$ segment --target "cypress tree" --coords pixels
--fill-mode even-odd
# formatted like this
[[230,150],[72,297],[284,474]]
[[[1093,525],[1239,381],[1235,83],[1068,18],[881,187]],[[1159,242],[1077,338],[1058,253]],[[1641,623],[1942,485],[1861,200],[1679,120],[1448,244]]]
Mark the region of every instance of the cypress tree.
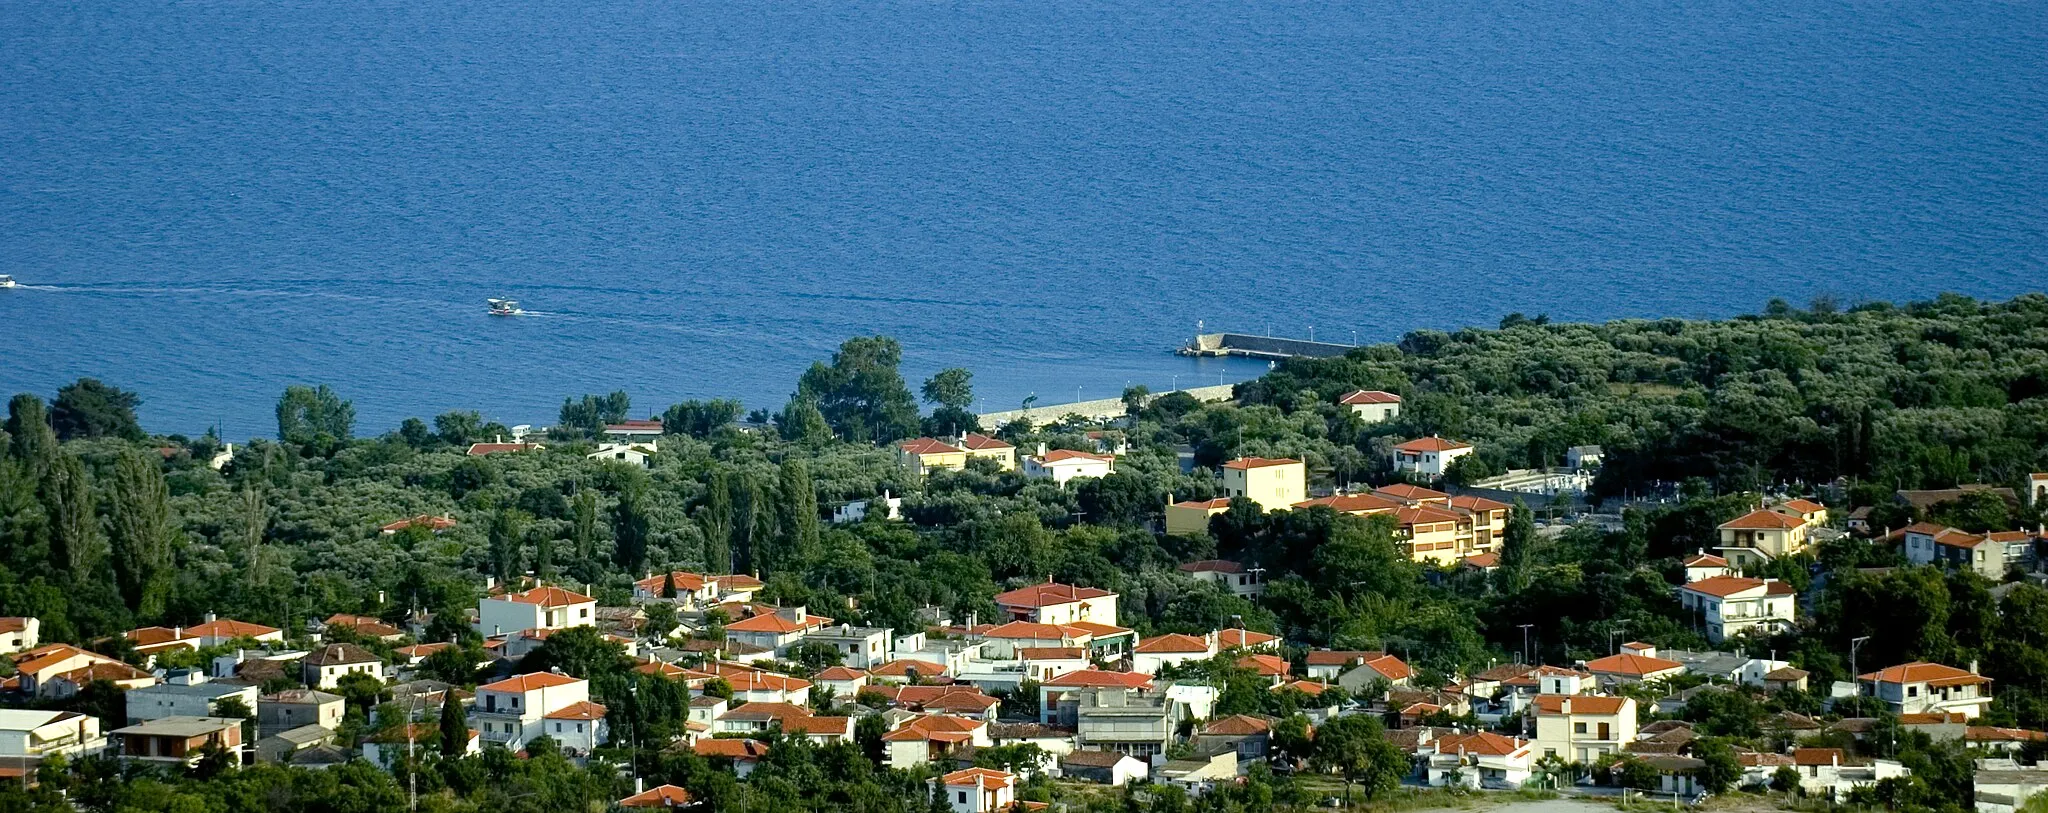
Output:
[[89,577],[104,557],[106,543],[88,473],[82,461],[76,455],[59,454],[44,479],[42,491],[43,507],[49,523],[51,565],[75,580]]
[[646,562],[651,532],[649,519],[642,503],[644,486],[636,482],[624,487],[612,513],[612,524],[615,542],[614,561],[617,566],[629,573],[639,572]]
[[153,453],[130,451],[121,456],[116,465],[111,508],[111,540],[116,581],[126,603],[141,619],[152,620],[160,618],[170,598],[172,566],[171,535],[173,531],[168,502],[168,492],[159,461]]
[[820,537],[817,496],[806,465],[801,459],[790,459],[781,466],[777,508],[779,545],[772,565],[779,569],[799,569],[816,559],[820,545]]
[[511,584],[521,573],[521,538],[524,533],[524,519],[511,509],[501,509],[493,515],[488,532],[489,551],[494,574],[501,582]]
[[734,529],[733,496],[728,476],[722,469],[715,469],[709,477],[704,505],[699,508],[698,519],[705,540],[704,567],[709,574],[722,574],[731,572],[733,565],[731,552]]
[[594,568],[598,517],[597,501],[594,492],[586,489],[579,492],[572,505],[572,517],[571,538],[577,567],[587,571]]
[[1516,592],[1527,586],[1530,548],[1535,538],[1535,527],[1527,506],[1518,498],[1511,510],[1500,551],[1499,587],[1505,592]]
[[9,403],[9,414],[4,427],[9,438],[7,451],[9,456],[27,465],[35,478],[42,479],[54,463],[58,453],[59,445],[43,402],[33,394],[22,393],[14,396]]
[[733,522],[731,552],[734,561],[745,566],[734,568],[759,572],[761,568],[757,541],[764,537],[766,508],[763,504],[761,490],[753,478],[742,475],[733,484]]
[[452,687],[444,693],[444,702],[441,710],[439,723],[441,752],[445,757],[455,757],[465,753],[469,738],[469,730],[462,710],[456,698],[456,694]]

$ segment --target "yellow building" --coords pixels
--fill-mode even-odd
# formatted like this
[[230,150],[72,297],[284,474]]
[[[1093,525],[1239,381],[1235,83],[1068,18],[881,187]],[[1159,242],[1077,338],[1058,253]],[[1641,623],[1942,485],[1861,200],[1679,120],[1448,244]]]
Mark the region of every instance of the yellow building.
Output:
[[1168,505],[1165,510],[1165,532],[1172,535],[1195,535],[1208,533],[1210,518],[1226,511],[1230,502],[1227,497],[1207,500],[1185,501]]
[[1001,471],[1012,471],[1017,468],[1018,460],[1015,446],[995,438],[972,433],[962,435],[959,445],[966,453],[968,458],[982,458],[994,460]]
[[1497,551],[1511,505],[1468,495],[1454,496],[1418,486],[1399,484],[1377,489],[1372,494],[1343,494],[1303,501],[1294,505],[1297,510],[1324,505],[1338,512],[1359,516],[1392,514],[1414,560],[1440,565],[1454,564],[1472,556]]
[[1801,552],[1806,547],[1810,526],[1802,517],[1760,508],[1719,526],[1720,542],[1719,549],[1731,567],[1737,570],[1772,559]]
[[1395,520],[1408,544],[1411,557],[1416,561],[1442,565],[1456,564],[1466,556],[1477,551],[1470,547],[1470,518],[1463,514],[1433,505],[1402,506],[1394,512]]
[[1798,517],[1810,528],[1826,526],[1829,516],[1827,506],[1805,499],[1794,499],[1772,507],[1772,511],[1790,516]]
[[1592,763],[1601,756],[1621,753],[1637,736],[1635,700],[1629,698],[1592,695],[1536,695],[1531,705],[1536,724],[1535,753],[1540,757],[1555,756],[1568,762]]
[[1225,493],[1230,497],[1246,497],[1268,511],[1285,509],[1306,498],[1306,465],[1300,460],[1247,457],[1223,463],[1222,474]]
[[932,438],[919,438],[901,442],[897,447],[899,464],[908,469],[915,477],[922,478],[934,471],[943,470],[956,470],[964,468],[968,455],[967,451]]

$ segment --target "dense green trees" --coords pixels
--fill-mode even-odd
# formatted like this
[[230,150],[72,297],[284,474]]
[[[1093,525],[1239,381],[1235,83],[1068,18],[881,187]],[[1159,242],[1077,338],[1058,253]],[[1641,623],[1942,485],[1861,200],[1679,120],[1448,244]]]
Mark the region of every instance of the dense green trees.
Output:
[[594,435],[602,431],[606,425],[620,423],[628,419],[631,402],[630,396],[625,391],[615,391],[605,395],[583,395],[580,401],[566,398],[559,412],[558,419],[561,427],[580,431],[587,435]]
[[919,430],[919,416],[915,401],[898,371],[902,350],[896,340],[883,336],[849,338],[834,354],[831,363],[816,362],[802,375],[791,406],[804,402],[813,404],[834,432],[850,441],[884,443],[915,435]]
[[83,378],[60,389],[48,417],[56,435],[63,440],[108,437],[139,442],[144,436],[135,412],[142,402],[139,396],[90,378]]
[[128,607],[143,619],[159,619],[166,608],[173,579],[172,537],[176,532],[170,515],[168,490],[158,461],[147,451],[131,450],[122,454],[116,465],[110,510],[112,559],[122,595]]
[[277,406],[278,438],[288,444],[328,449],[348,440],[352,431],[355,417],[352,403],[342,399],[325,384],[316,387],[296,386],[288,387]]

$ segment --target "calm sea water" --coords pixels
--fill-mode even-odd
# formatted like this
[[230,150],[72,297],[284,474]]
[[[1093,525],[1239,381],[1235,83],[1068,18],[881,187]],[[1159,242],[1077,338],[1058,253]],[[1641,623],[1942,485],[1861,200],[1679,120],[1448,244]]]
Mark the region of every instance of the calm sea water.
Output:
[[[1129,381],[1160,387],[1248,378],[1263,364],[1183,361],[1167,354],[1204,320],[1210,328],[1378,341],[1421,326],[1485,325],[1514,310],[1574,319],[1751,312],[1771,297],[1908,298],[1950,290],[1994,298],[2048,287],[2048,4],[2036,2],[1488,2],[1096,2],[1088,0],[413,3],[221,2],[0,3],[0,270],[34,287],[0,292],[0,392],[43,391],[88,374],[143,392],[148,427],[191,432],[224,420],[231,438],[270,432],[273,400],[289,382],[329,383],[354,400],[367,431],[449,408],[475,407],[509,423],[550,421],[562,395],[627,388],[642,412],[685,397],[727,395],[778,407],[804,366],[853,333],[900,337],[912,377],[955,364],[975,370],[983,408],[1114,395]],[[482,314],[485,296],[513,296],[544,316],[495,320]]]

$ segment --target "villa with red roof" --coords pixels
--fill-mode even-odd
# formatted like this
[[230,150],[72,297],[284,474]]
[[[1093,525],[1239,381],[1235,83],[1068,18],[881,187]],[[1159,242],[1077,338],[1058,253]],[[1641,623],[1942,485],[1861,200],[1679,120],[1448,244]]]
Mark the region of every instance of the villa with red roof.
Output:
[[1388,421],[1398,416],[1402,401],[1401,396],[1390,392],[1375,390],[1357,390],[1345,394],[1339,398],[1338,403],[1349,408],[1351,412],[1365,423],[1372,424]]
[[882,737],[886,754],[885,763],[888,767],[903,769],[945,759],[967,747],[987,748],[993,745],[986,720],[942,714],[931,714],[912,718]]
[[1146,674],[1156,674],[1162,667],[1211,658],[1220,651],[1213,633],[1205,636],[1196,636],[1181,634],[1167,634],[1145,639],[1133,651],[1132,667],[1134,671]]
[[1592,763],[1600,756],[1619,753],[1636,738],[1638,732],[1636,703],[1632,698],[1595,695],[1560,695],[1544,694],[1535,696],[1529,708],[1535,719],[1536,736],[1534,742],[1537,760],[1551,755],[1570,762]]
[[594,626],[596,619],[596,599],[556,586],[540,586],[525,591],[486,597],[479,602],[476,630],[485,637],[498,637],[531,629],[553,630],[581,626]]
[[805,606],[775,608],[773,612],[760,613],[745,619],[728,623],[724,629],[729,639],[774,650],[778,656],[803,639],[806,634],[823,628],[832,623],[832,618],[808,614]]
[[40,642],[40,620],[33,617],[0,617],[0,655],[8,655],[38,646]]
[[1222,484],[1225,497],[1249,499],[1267,511],[1284,510],[1307,498],[1306,469],[1302,461],[1289,458],[1242,457],[1223,463],[1221,469]]
[[1734,575],[1727,560],[1720,556],[1706,553],[1702,550],[1687,558],[1682,563],[1686,570],[1686,579],[1688,583],[1718,576]]
[[1455,460],[1473,452],[1473,447],[1467,443],[1432,436],[1403,442],[1394,446],[1392,452],[1393,467],[1396,472],[1414,473],[1431,479],[1441,478]]
[[[541,672],[519,675],[477,687],[475,700],[470,710],[471,726],[482,733],[484,740],[518,750],[531,738],[545,734],[566,742],[565,735],[580,734],[579,744],[601,742],[605,729],[603,707],[590,703],[588,681],[556,673]],[[574,727],[580,723],[584,730],[578,733]]]
[[968,459],[982,458],[992,460],[1001,471],[1014,471],[1018,465],[1016,449],[1013,445],[995,438],[975,433],[967,433],[961,436],[956,446],[965,451]]
[[653,809],[680,810],[693,807],[696,803],[691,794],[684,788],[670,784],[664,784],[633,795],[618,801],[618,807],[630,809]]
[[1533,742],[1484,731],[1475,733],[1456,733],[1437,737],[1425,747],[1431,752],[1425,760],[1425,783],[1432,786],[1461,785],[1468,788],[1519,789],[1531,778],[1536,757]]
[[1171,503],[1164,508],[1165,532],[1170,535],[1189,536],[1207,534],[1211,518],[1227,511],[1230,501],[1226,496],[1204,500],[1190,500]]
[[1259,651],[1277,651],[1280,643],[1280,636],[1237,628],[1219,630],[1216,635],[1219,648],[1226,650],[1231,649],[1243,649]]
[[938,793],[943,796],[952,813],[1013,813],[1021,807],[1030,807],[1030,803],[1019,803],[1015,796],[1018,780],[1015,775],[1003,770],[975,767],[952,772],[930,781]]
[[1042,444],[1037,454],[1026,456],[1023,462],[1023,471],[1026,477],[1037,479],[1049,479],[1058,484],[1063,485],[1074,479],[1107,477],[1115,471],[1115,456],[1111,455],[1062,449],[1047,451]]
[[1994,581],[2002,581],[2013,568],[2025,568],[2040,538],[2037,534],[2024,531],[2004,531],[1972,533],[1949,527],[1924,522],[1908,526],[1896,535],[1902,538],[1902,549],[1909,563],[1923,565],[1937,564],[1953,569],[1971,571]]
[[1247,567],[1235,561],[1213,559],[1186,563],[1176,567],[1179,571],[1199,580],[1210,581],[1229,593],[1242,597],[1253,597],[1263,593],[1265,568],[1259,567]]
[[1990,679],[1971,671],[1936,663],[1912,662],[1858,676],[1859,691],[1864,696],[1875,697],[1889,705],[1895,714],[1959,713],[1966,719],[1976,719],[1991,702]]
[[718,582],[714,577],[688,571],[676,570],[665,573],[655,573],[635,582],[633,598],[636,603],[672,597],[668,593],[673,588],[672,600],[687,607],[698,602],[715,601],[718,597]]
[[1090,587],[1080,587],[1048,581],[997,594],[994,602],[1013,619],[1045,624],[1070,624],[1078,620],[1110,625],[1117,624],[1117,593]]
[[394,535],[399,532],[415,527],[424,528],[436,534],[442,533],[457,526],[457,522],[450,517],[422,514],[389,523],[380,527],[380,535]]
[[1682,607],[1697,614],[1709,640],[1715,643],[1757,629],[1760,634],[1770,634],[1790,628],[1795,622],[1797,591],[1790,585],[1775,579],[1761,579],[1725,575],[1694,581],[1680,587],[1678,593]]
[[1632,642],[1624,645],[1621,653],[1585,662],[1585,670],[1609,683],[1638,683],[1674,677],[1684,673],[1684,665],[1676,661],[1656,657],[1656,648],[1648,644]]
[[1718,549],[1733,569],[1738,570],[1776,558],[1795,554],[1805,549],[1811,527],[1802,518],[1767,509],[1757,509],[1719,526],[1720,544]]
[[1149,690],[1155,685],[1151,675],[1132,672],[1118,672],[1095,669],[1086,669],[1067,673],[1040,684],[1040,724],[1073,726],[1076,703],[1071,700],[1061,701],[1069,695],[1091,689],[1112,689]]
[[898,462],[915,477],[921,479],[936,471],[957,470],[964,468],[969,455],[966,450],[937,439],[925,437],[902,441],[896,444]]

